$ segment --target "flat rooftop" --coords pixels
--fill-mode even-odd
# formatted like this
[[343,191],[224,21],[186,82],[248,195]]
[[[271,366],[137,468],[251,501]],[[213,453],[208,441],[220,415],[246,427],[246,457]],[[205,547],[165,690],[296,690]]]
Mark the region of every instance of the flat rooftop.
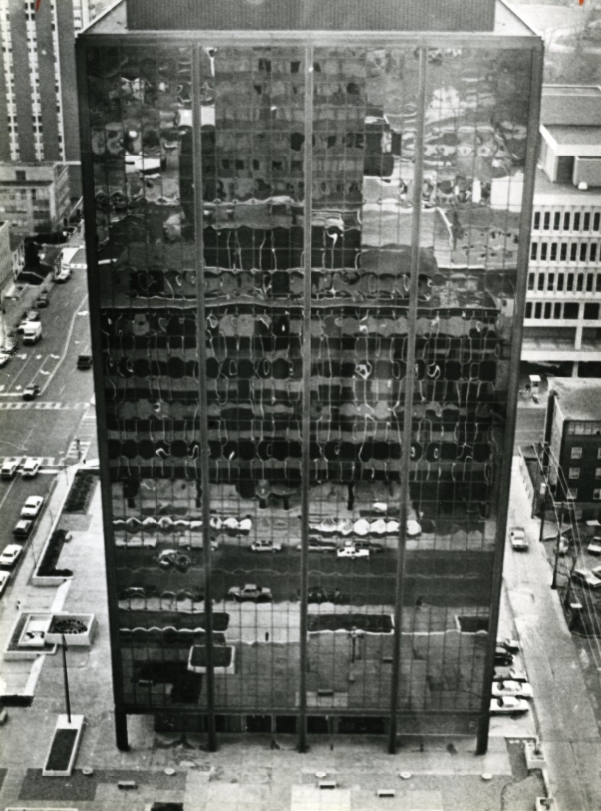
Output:
[[582,200],[585,204],[601,204],[601,189],[597,188],[584,190],[580,190],[571,183],[567,183],[551,182],[545,173],[537,167],[535,175],[534,204],[540,205],[546,202],[557,204],[563,199],[569,198],[569,204],[575,204],[578,200]]
[[601,381],[596,379],[570,378],[555,378],[550,384],[551,389],[557,392],[557,401],[560,409],[565,419],[583,421],[601,421]]

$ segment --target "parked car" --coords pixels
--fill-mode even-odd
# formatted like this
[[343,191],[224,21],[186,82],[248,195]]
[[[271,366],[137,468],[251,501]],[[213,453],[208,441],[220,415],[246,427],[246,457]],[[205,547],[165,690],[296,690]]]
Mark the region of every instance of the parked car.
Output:
[[328,541],[310,537],[308,543],[308,552],[336,552],[338,547],[335,541]]
[[233,599],[239,602],[268,602],[272,600],[272,594],[271,589],[253,584],[248,584],[243,587],[233,587],[228,590],[228,599]]
[[497,639],[497,647],[502,647],[507,651],[511,653],[517,653],[520,649],[520,645],[518,641],[514,639],[508,638],[502,639]]
[[278,552],[282,551],[282,545],[278,543],[272,541],[266,540],[260,540],[252,543],[250,547],[251,551],[256,552]]
[[9,457],[5,459],[1,469],[0,470],[0,478],[7,479],[12,479],[15,475],[19,466],[21,463],[21,457]]
[[557,546],[557,551],[559,555],[565,555],[569,548],[570,541],[568,537],[563,533],[558,540],[558,533],[553,533],[543,537],[543,541],[552,543]]
[[512,667],[503,667],[495,670],[493,677],[493,681],[501,681],[510,680],[516,682],[525,682],[528,680],[525,672]]
[[36,304],[37,308],[45,308],[49,306],[49,293],[45,291],[40,294],[36,300]]
[[18,544],[8,544],[0,555],[0,565],[12,567],[19,557],[23,550],[22,546]]
[[7,352],[3,351],[1,352],[0,353],[0,368],[4,367],[11,359],[11,355]]
[[574,569],[572,573],[572,580],[584,586],[594,589],[601,588],[601,579],[594,574],[591,570],[578,568],[580,569]]
[[13,536],[20,538],[27,538],[31,531],[33,524],[33,520],[24,519],[20,519],[17,523],[13,529]]
[[494,659],[494,665],[507,666],[512,665],[514,656],[503,647],[497,646],[495,650]]
[[319,604],[325,602],[340,603],[346,600],[340,590],[337,588],[332,592],[326,592],[321,586],[314,586],[309,588],[307,601],[310,603],[317,603]]
[[514,714],[527,712],[529,708],[528,703],[523,699],[510,696],[506,696],[498,698],[492,698],[490,705],[490,714]]
[[521,527],[512,527],[509,534],[510,542],[513,549],[519,551],[524,551],[528,549],[528,541],[526,537],[524,529]]
[[0,571],[0,594],[3,593],[11,577],[11,573],[6,571]]
[[345,547],[353,546],[358,549],[367,549],[371,553],[380,553],[384,552],[384,547],[381,543],[374,542],[367,540],[359,540],[353,541],[347,540],[344,544]]
[[492,688],[492,695],[495,697],[499,697],[512,696],[520,698],[532,698],[533,694],[531,685],[527,682],[520,682],[508,680],[502,681],[493,681]]
[[601,536],[594,536],[591,542],[587,545],[587,550],[590,554],[597,555],[601,555]]
[[5,354],[12,356],[17,352],[19,345],[19,341],[15,337],[11,336],[7,336],[4,343],[1,351]]
[[92,356],[87,354],[79,354],[77,361],[77,370],[89,370],[92,366]]
[[356,547],[357,546],[345,546],[337,549],[337,558],[348,558],[352,559],[359,558],[369,558],[370,554],[369,549]]
[[34,495],[27,498],[24,505],[21,510],[21,518],[35,518],[39,513],[44,502],[44,497]]
[[35,399],[41,393],[41,389],[40,385],[32,383],[27,386],[23,391],[22,396],[23,401],[30,401]]
[[26,460],[22,467],[21,471],[23,478],[33,478],[37,476],[41,467],[41,458],[31,457],[26,459]]

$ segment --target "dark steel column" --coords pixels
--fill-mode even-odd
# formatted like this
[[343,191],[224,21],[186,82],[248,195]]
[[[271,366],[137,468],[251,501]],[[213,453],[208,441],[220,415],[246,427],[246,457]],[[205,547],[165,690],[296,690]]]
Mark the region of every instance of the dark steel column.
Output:
[[487,647],[484,670],[482,698],[477,737],[476,755],[486,754],[490,719],[489,713],[494,669],[494,655],[498,626],[508,508],[509,502],[519,379],[519,369],[523,331],[532,210],[539,126],[540,92],[542,82],[543,60],[542,40],[532,52],[530,84],[530,100],[524,182],[519,228],[519,243],[517,264],[516,304],[512,329],[512,340],[507,397],[507,406],[502,464],[498,485],[497,520],[491,594],[491,605]]
[[305,196],[304,221],[304,279],[303,302],[303,344],[302,348],[303,370],[302,412],[301,529],[300,616],[300,662],[299,685],[298,746],[300,752],[307,752],[307,711],[306,676],[308,661],[307,653],[308,573],[309,504],[310,486],[310,453],[311,431],[310,408],[311,358],[311,232],[312,210],[312,136],[313,74],[313,45],[309,41],[305,53],[305,157],[304,174]]
[[408,334],[403,424],[403,438],[401,451],[399,529],[397,560],[393,657],[388,750],[390,754],[396,754],[397,718],[399,699],[403,605],[405,589],[406,526],[408,513],[407,504],[410,497],[409,486],[415,368],[415,348],[417,313],[422,197],[427,55],[427,49],[422,47],[419,51],[419,70],[416,133],[416,151],[414,175],[411,247],[410,289],[408,319]]
[[199,364],[199,431],[201,447],[196,469],[200,474],[202,498],[203,544],[205,615],[205,645],[206,667],[205,682],[208,711],[207,716],[207,741],[209,751],[215,751],[217,747],[214,713],[214,686],[213,631],[211,579],[210,496],[209,469],[208,459],[209,455],[208,445],[206,365],[207,361],[205,327],[206,323],[204,293],[205,289],[203,243],[203,201],[201,163],[201,102],[200,89],[202,85],[201,63],[198,45],[193,45],[193,86],[192,90],[193,118],[193,157],[195,224],[195,243],[197,343],[197,353]]
[[90,119],[87,80],[87,63],[86,40],[79,39],[76,44],[78,91],[80,107],[80,139],[82,159],[82,172],[87,269],[94,380],[94,390],[99,394],[96,398],[96,409],[106,570],[109,627],[117,746],[122,751],[128,751],[127,717],[123,708],[125,704],[123,666],[119,641],[119,615],[115,552],[113,529],[113,518],[107,422],[104,394],[105,389],[101,321],[101,295],[97,256],[97,238],[95,216],[95,196],[92,154],[90,140]]

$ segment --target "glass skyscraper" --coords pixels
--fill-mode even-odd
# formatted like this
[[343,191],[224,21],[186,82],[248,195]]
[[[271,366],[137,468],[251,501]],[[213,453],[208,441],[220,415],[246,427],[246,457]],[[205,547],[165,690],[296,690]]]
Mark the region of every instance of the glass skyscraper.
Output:
[[430,0],[419,5],[437,30],[427,33],[404,2],[364,14],[354,2],[272,6],[238,1],[237,31],[214,4],[128,2],[115,7],[78,38],[83,171],[118,746],[127,747],[126,714],[153,713],[157,729],[206,730],[211,748],[217,731],[295,732],[302,750],[313,733],[364,732],[387,734],[392,752],[398,733],[474,733],[485,750],[502,565],[519,362],[542,59],[541,43],[504,5],[479,1],[472,34],[460,29],[449,3]]

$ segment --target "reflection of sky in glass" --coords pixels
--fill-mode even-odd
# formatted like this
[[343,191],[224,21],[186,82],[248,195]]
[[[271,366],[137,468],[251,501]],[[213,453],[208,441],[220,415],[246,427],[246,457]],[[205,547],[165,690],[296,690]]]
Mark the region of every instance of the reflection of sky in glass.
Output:
[[[91,54],[89,86],[108,437],[126,700],[142,705],[203,705],[204,575],[199,458],[207,454],[210,486],[217,704],[219,711],[295,711],[299,701],[301,521],[308,525],[308,707],[387,711],[390,700],[398,530],[407,537],[407,565],[401,647],[400,708],[474,710],[479,708],[484,649],[475,634],[462,632],[458,617],[488,616],[516,272],[519,205],[523,178],[528,65],[519,53],[432,49],[427,58],[422,188],[414,189],[418,142],[418,58],[412,49],[316,48],[313,54],[311,122],[306,121],[306,53],[301,47],[220,47],[201,50],[199,131],[194,130],[191,50],[184,48],[95,49]],[[200,409],[195,238],[203,245],[207,413]],[[416,198],[421,206],[416,330],[410,335],[411,241]],[[406,438],[410,456],[407,525],[400,528],[400,464]],[[301,514],[302,450],[306,440],[310,459],[309,515]],[[310,388],[309,434],[303,435],[303,379]],[[305,273],[310,273],[311,316],[304,324]],[[304,326],[310,328],[310,371],[303,360]],[[404,438],[405,402],[412,406],[411,437]],[[194,181],[202,185],[202,214],[194,210]],[[208,448],[201,448],[200,421],[207,419]]]

